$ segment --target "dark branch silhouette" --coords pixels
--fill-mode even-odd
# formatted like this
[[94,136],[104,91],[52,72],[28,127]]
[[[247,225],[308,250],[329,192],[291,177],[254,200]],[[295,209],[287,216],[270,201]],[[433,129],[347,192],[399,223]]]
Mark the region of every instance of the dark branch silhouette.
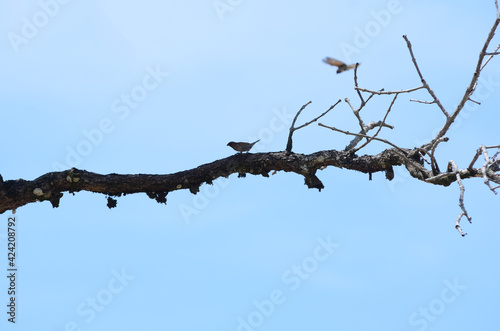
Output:
[[[107,204],[111,209],[117,205],[116,197],[129,194],[144,193],[159,203],[166,203],[168,193],[178,190],[185,189],[196,195],[201,185],[210,184],[219,177],[227,177],[236,172],[240,178],[250,174],[269,177],[269,173],[278,171],[293,172],[304,177],[305,184],[309,188],[315,188],[321,191],[324,187],[316,172],[330,166],[357,171],[371,175],[377,172],[385,172],[386,178],[391,181],[394,177],[394,166],[404,166],[413,178],[431,184],[445,186],[457,182],[460,191],[459,204],[461,211],[456,221],[455,227],[462,236],[466,236],[459,223],[464,216],[471,223],[471,217],[466,210],[464,202],[465,188],[463,180],[474,177],[482,178],[486,186],[495,194],[500,187],[500,145],[479,147],[467,168],[460,169],[454,161],[449,161],[445,172],[441,171],[436,157],[439,145],[448,141],[447,132],[468,101],[480,104],[472,99],[481,72],[494,56],[499,55],[500,44],[489,52],[490,43],[500,22],[500,14],[496,0],[496,18],[481,50],[471,80],[454,111],[447,110],[425,79],[416,59],[411,42],[407,36],[403,36],[416,72],[422,83],[422,86],[395,91],[375,90],[358,87],[358,64],[354,65],[354,88],[359,98],[360,105],[356,108],[348,98],[343,99],[351,109],[359,125],[359,134],[318,122],[318,126],[354,137],[344,150],[325,150],[306,155],[292,152],[292,137],[294,132],[317,121],[342,102],[340,99],[322,114],[295,128],[296,119],[311,102],[304,104],[297,113],[290,127],[285,151],[262,153],[239,153],[192,169],[171,174],[160,175],[156,174],[98,174],[74,168],[64,171],[47,173],[31,181],[21,179],[4,181],[0,175],[0,213],[18,208],[32,202],[49,201],[53,207],[58,207],[64,192],[75,193],[83,190],[103,194],[107,197]],[[387,124],[387,120],[400,94],[411,93],[425,88],[431,101],[411,99],[409,101],[429,105],[435,105],[444,116],[444,122],[438,133],[429,141],[420,146],[410,147],[403,147],[381,137],[385,129],[396,129],[395,123]],[[373,97],[382,95],[394,95],[382,119],[366,124],[361,113]],[[357,152],[373,141],[385,143],[389,147],[376,155],[357,156]],[[481,166],[476,166],[481,156],[484,160]],[[244,148],[240,148],[236,151],[249,151]],[[375,134],[368,134],[376,128]]]

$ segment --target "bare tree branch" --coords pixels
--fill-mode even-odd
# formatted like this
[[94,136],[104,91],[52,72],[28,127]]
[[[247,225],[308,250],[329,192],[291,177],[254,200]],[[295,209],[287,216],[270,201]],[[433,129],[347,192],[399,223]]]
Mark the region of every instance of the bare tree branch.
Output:
[[433,104],[436,102],[434,101],[425,101],[413,99],[411,99],[408,101],[415,102],[425,104]]
[[[482,154],[485,161],[481,169],[482,176],[484,180],[484,182],[494,194],[497,194],[496,189],[499,187],[492,187],[489,181],[496,181],[495,176],[495,172],[498,171],[498,165],[500,161],[498,157],[500,153],[500,146],[485,146],[481,145],[476,152],[476,153],[468,167],[469,169],[473,167],[478,158]],[[498,149],[494,156],[491,159],[488,154],[487,149],[494,149],[494,148]]]
[[460,190],[459,205],[462,211],[459,215],[456,221],[456,228],[463,237],[467,234],[463,232],[461,228],[460,223],[461,218],[465,216],[469,222],[470,224],[472,219],[468,214],[465,208],[464,202],[464,198],[465,188],[463,184],[460,176],[460,172],[457,166],[454,161],[450,161],[451,168],[452,168],[455,174]]
[[[451,116],[448,114],[445,123],[433,140],[427,144],[421,147],[427,150],[439,139],[444,136],[449,129],[451,125],[455,120],[475,90],[480,73],[484,66],[487,62],[483,65],[483,60],[486,55],[487,49],[491,41],[500,22],[500,16],[497,11],[497,16],[484,44],[479,56],[474,73],[470,82],[461,100],[454,111]],[[409,46],[410,45],[408,40],[407,42]],[[414,59],[413,54],[411,59]],[[415,66],[417,61],[414,61]],[[406,36],[403,37],[407,40]],[[434,98],[436,100],[438,99]]]
[[[384,123],[381,121],[376,122],[372,121],[373,122],[368,123],[365,128],[365,132],[368,132],[376,127],[382,126],[390,129],[394,129],[394,126]],[[363,138],[364,137],[356,136],[355,137],[344,149],[344,151],[352,150]]]
[[321,123],[318,123],[319,126],[323,127],[348,135],[358,136],[364,138],[375,140],[385,143],[393,147],[395,152],[402,158],[407,162],[403,162],[406,166],[411,168],[415,168],[419,174],[410,173],[417,178],[422,179],[427,178],[427,170],[419,164],[412,160],[408,157],[408,153],[403,149],[392,143],[384,139],[373,137],[363,134],[359,134],[353,133],[325,125]]
[[376,132],[371,138],[367,139],[367,140],[364,144],[359,147],[355,149],[355,152],[359,151],[361,149],[369,143],[375,138],[377,137],[381,130],[385,125],[385,122],[389,113],[391,110],[399,94],[395,94],[395,95],[382,121],[381,125],[378,126],[378,130]]
[[[500,14],[497,0],[495,0],[496,12],[496,19],[480,52],[473,76],[455,110],[451,114],[444,108],[439,99],[426,81],[418,65],[409,39],[404,36],[413,64],[422,83],[422,86],[397,91],[373,90],[358,87],[358,62],[354,68],[354,88],[360,100],[360,104],[357,109],[349,99],[345,98],[358,122],[360,133],[355,133],[318,123],[319,126],[354,137],[343,151],[327,150],[305,155],[292,152],[292,141],[293,133],[317,121],[340,103],[340,99],[322,114],[299,126],[295,127],[299,115],[312,101],[305,103],[296,114],[289,129],[286,151],[279,152],[235,154],[229,157],[199,166],[193,169],[165,175],[149,174],[139,174],[127,175],[113,174],[103,175],[73,168],[65,171],[48,173],[30,181],[21,179],[4,181],[0,175],[0,213],[34,202],[49,201],[54,207],[58,207],[64,192],[72,193],[86,191],[104,194],[109,208],[114,208],[117,202],[115,198],[125,194],[144,193],[159,203],[166,203],[168,193],[178,190],[185,189],[196,195],[203,184],[212,184],[218,177],[226,177],[235,173],[240,177],[245,177],[247,173],[269,177],[269,171],[274,173],[278,171],[293,172],[303,177],[306,187],[321,190],[325,187],[316,174],[317,170],[330,166],[368,173],[371,179],[372,173],[384,171],[388,180],[394,179],[394,166],[405,166],[412,177],[430,184],[448,186],[456,181],[460,189],[459,204],[461,211],[456,221],[456,228],[462,236],[466,236],[459,223],[464,216],[471,223],[471,218],[464,205],[465,188],[462,180],[470,178],[481,178],[491,191],[497,194],[496,190],[500,188],[500,145],[490,146],[480,146],[466,169],[459,169],[454,161],[450,161],[445,172],[440,171],[436,155],[438,145],[449,140],[445,135],[467,102],[480,103],[472,99],[481,72],[494,56],[499,54],[500,44],[493,51],[488,52],[489,45],[500,22]],[[387,140],[378,137],[383,127],[393,129],[386,121],[399,95],[405,93],[411,93],[425,88],[433,100],[427,101],[411,99],[409,101],[425,104],[436,104],[445,116],[445,120],[439,132],[428,142],[423,145],[412,148],[403,148]],[[361,111],[375,95],[394,95],[382,120],[365,123],[361,115]],[[375,140],[391,146],[378,154],[358,156],[356,152]],[[485,158],[482,167],[473,168],[481,155]],[[493,156],[487,153],[489,149],[497,149]],[[367,139],[360,147],[355,148],[363,139]],[[377,127],[373,135],[366,134]],[[366,100],[362,93],[370,93]],[[492,182],[499,185],[493,187]]]
[[432,171],[434,175],[438,174],[440,171],[436,160],[434,156],[435,150],[437,146],[440,142],[447,142],[449,139],[446,137],[442,137],[435,142],[431,149],[430,158],[431,156],[431,165]]
[[[500,52],[496,52],[497,51],[493,52],[488,52],[484,54],[486,55],[499,55],[500,53]],[[500,46],[500,44],[498,47],[497,45],[497,50]],[[489,57],[487,61],[489,61],[490,58]]]
[[365,125],[359,113],[362,108],[367,103],[362,104],[359,109],[355,109],[350,102],[351,101],[347,98],[345,98],[345,102],[348,103],[352,110],[355,117],[357,118],[359,126],[360,126],[361,134],[366,134],[365,127]]
[[109,208],[116,206],[116,200],[110,198],[137,193],[144,193],[159,203],[166,203],[168,193],[178,190],[187,189],[193,194],[197,194],[201,185],[206,184],[211,185],[218,177],[227,177],[233,173],[260,175],[264,177],[269,177],[269,172],[276,171],[294,172],[304,177],[305,183],[308,188],[324,189],[323,185],[316,175],[316,170],[329,166],[359,171],[365,173],[373,173],[387,170],[403,164],[403,159],[398,155],[411,153],[411,151],[388,149],[376,155],[357,156],[351,152],[337,151],[333,150],[321,151],[308,155],[283,152],[235,154],[226,158],[202,165],[192,169],[164,175],[152,174],[111,174],[103,175],[73,168],[65,171],[48,173],[33,180],[8,180],[4,182],[0,175],[0,213],[10,210],[14,210],[29,203],[40,201],[49,201],[54,208],[58,207],[64,192],[74,193],[81,191],[86,191],[104,194],[107,198]]
[[470,98],[467,100],[470,101],[478,105],[481,105],[481,103]]
[[289,130],[289,134],[286,149],[287,152],[291,153],[292,149],[292,138],[293,132],[309,125],[325,115],[337,105],[341,102],[340,98],[338,101],[323,113],[317,117],[310,121],[298,127],[294,127],[296,121],[301,112],[312,102],[310,101],[303,105],[297,113],[293,120],[293,121]]
[[419,76],[423,85],[423,87],[427,89],[427,90],[434,100],[434,103],[436,103],[446,117],[446,118],[450,118],[448,113],[437,97],[424,78],[420,70],[414,55],[413,53],[412,46],[409,40],[406,35],[402,35],[405,40],[411,56],[412,60],[412,61]]
[[410,93],[418,90],[424,88],[424,86],[419,86],[421,87],[412,88],[403,90],[395,91],[384,91],[383,89],[378,91],[375,91],[364,88],[354,88],[358,91],[366,92],[379,95],[389,95],[393,94]]
[[359,63],[356,63],[356,65],[354,69],[354,83],[355,89],[360,99],[361,103],[361,105],[364,105],[365,103],[365,101],[359,89],[358,88],[357,74],[357,70],[359,66]]

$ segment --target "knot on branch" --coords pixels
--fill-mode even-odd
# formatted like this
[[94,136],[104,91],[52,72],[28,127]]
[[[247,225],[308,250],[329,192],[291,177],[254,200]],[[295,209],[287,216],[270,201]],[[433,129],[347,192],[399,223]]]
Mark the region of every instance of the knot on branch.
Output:
[[394,179],[395,173],[394,175],[394,170],[392,166],[390,166],[385,172],[385,176],[387,180],[391,181]]
[[110,209],[115,208],[117,205],[117,200],[110,197],[108,197],[107,200],[107,207]]
[[192,184],[189,186],[189,190],[191,193],[196,195],[200,190],[200,188],[201,184]]
[[76,182],[77,184],[80,180],[82,175],[81,171],[75,168],[71,168],[71,169],[67,171],[66,179],[70,184],[70,188],[69,192],[75,194],[72,192],[78,191],[80,190],[76,188]]
[[50,197],[48,199],[50,202],[53,208],[58,208],[59,206],[60,200],[63,196],[63,193],[59,192],[52,192],[50,195]]
[[323,183],[320,180],[315,174],[316,173],[310,173],[312,174],[305,175],[305,185],[307,185],[309,189],[314,188],[315,188],[319,190],[321,193],[321,191],[324,187]]
[[41,202],[47,200],[52,204],[53,208],[57,208],[59,205],[60,199],[63,195],[63,193],[59,192],[57,192],[47,189],[45,191],[41,188],[40,187],[36,187],[32,192],[35,197],[35,200]]
[[166,198],[167,194],[167,192],[163,191],[161,192],[146,192],[149,198],[156,200],[159,204],[160,203],[166,204],[167,200]]
[[67,181],[71,183],[78,183],[81,177],[81,173],[78,169],[74,168],[71,168],[68,172],[66,178]]

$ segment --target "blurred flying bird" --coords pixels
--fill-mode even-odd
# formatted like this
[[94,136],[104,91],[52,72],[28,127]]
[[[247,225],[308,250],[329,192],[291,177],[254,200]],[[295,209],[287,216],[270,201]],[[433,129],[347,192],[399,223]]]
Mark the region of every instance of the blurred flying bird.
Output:
[[350,69],[352,69],[356,67],[356,64],[347,65],[346,63],[340,61],[333,58],[327,57],[322,61],[332,66],[334,66],[338,67],[337,72],[337,74],[342,73],[340,72],[346,71]]
[[227,146],[229,146],[240,153],[244,152],[248,152],[256,143],[260,141],[260,139],[252,143],[240,142],[234,142],[232,141],[227,144]]

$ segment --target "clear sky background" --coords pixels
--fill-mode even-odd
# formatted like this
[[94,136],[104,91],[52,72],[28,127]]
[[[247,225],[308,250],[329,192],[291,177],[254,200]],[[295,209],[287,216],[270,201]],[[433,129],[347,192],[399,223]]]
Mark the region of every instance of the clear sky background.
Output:
[[[380,172],[370,182],[365,174],[330,167],[317,173],[326,188],[322,191],[307,189],[301,176],[291,173],[216,180],[213,186],[203,185],[198,196],[182,190],[169,194],[163,206],[141,194],[118,198],[118,208],[107,209],[105,196],[86,192],[65,194],[56,210],[47,202],[29,204],[17,210],[18,288],[16,325],[7,322],[7,278],[0,281],[2,330],[347,330],[497,330],[500,289],[498,200],[479,179],[466,181],[465,202],[474,224],[462,223],[467,236],[463,239],[454,227],[459,210],[457,183],[445,188],[416,181],[401,167],[391,183]],[[0,5],[0,23],[2,139],[0,172],[4,179],[34,179],[47,172],[74,167],[103,174],[173,173],[233,155],[226,142],[260,140],[253,152],[284,151],[291,117],[306,101],[313,101],[299,117],[300,124],[320,114],[339,99],[349,98],[358,105],[351,71],[338,75],[320,60],[327,55],[351,63],[359,62],[359,85],[372,89],[404,89],[420,86],[402,35],[407,33],[423,73],[446,108],[456,106],[472,76],[480,50],[496,16],[494,1],[241,1],[237,0],[175,1],[24,1],[4,0]],[[443,170],[450,158],[465,169],[479,145],[500,144],[498,131],[500,94],[499,59],[494,59],[483,72],[475,98],[481,105],[468,104],[448,135],[450,141],[438,147],[438,162]],[[380,136],[409,149],[428,141],[444,123],[438,107],[408,102],[409,98],[430,100],[424,92],[400,96],[387,120],[396,129],[383,131]],[[294,152],[302,153],[344,148],[350,138],[312,124],[294,134]],[[344,101],[320,122],[355,132],[359,125]],[[379,96],[362,111],[365,122],[381,119],[392,98]],[[0,237],[3,274],[7,275],[7,213],[1,215]],[[375,141],[358,154],[376,154],[388,147]]]

